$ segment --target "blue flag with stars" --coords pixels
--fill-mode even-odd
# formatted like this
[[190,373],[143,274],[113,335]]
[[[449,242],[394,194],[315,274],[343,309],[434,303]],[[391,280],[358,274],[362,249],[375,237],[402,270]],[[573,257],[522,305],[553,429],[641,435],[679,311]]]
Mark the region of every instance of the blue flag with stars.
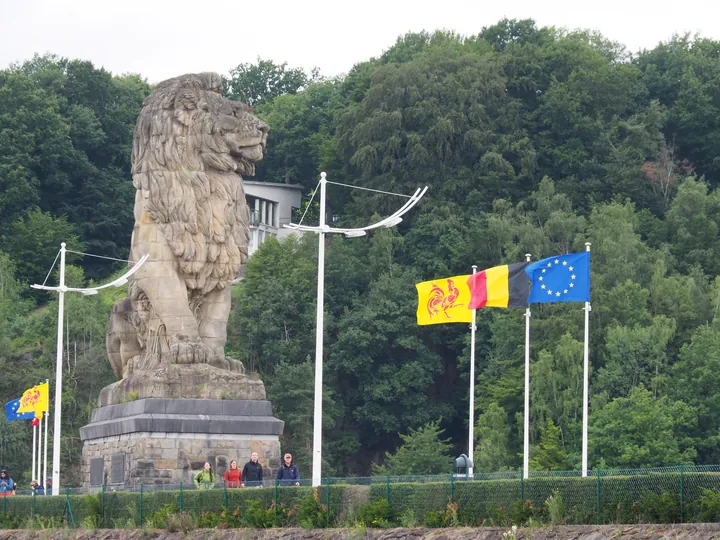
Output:
[[9,402],[5,405],[6,417],[6,422],[17,420],[35,419],[35,413],[31,411],[32,412],[23,412],[19,413],[17,412],[20,406],[20,398],[14,400]]
[[527,303],[564,302],[590,302],[590,252],[582,252],[550,257],[530,264],[525,270],[531,281],[531,289]]

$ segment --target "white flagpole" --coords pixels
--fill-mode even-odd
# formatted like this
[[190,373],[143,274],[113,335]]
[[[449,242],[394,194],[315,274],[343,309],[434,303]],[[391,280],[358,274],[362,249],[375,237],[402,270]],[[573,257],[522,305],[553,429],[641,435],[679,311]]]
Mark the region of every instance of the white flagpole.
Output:
[[37,427],[35,424],[33,427],[32,456],[32,470],[31,475],[34,479],[36,472],[36,443],[37,431]]
[[[584,307],[585,313],[585,326],[584,349],[583,384],[583,423],[582,446],[582,476],[587,477],[588,461],[588,411],[589,389],[589,314],[591,310],[590,302],[586,302]],[[589,253],[591,244],[590,242],[585,242],[586,250]]]
[[47,416],[48,412],[46,410],[45,415],[45,420],[44,453],[43,467],[42,471],[43,493],[49,495],[47,492],[47,460],[48,448],[47,444],[48,438],[48,424],[49,419]]
[[[524,442],[523,465],[523,475],[524,479],[528,479],[529,473],[529,458],[530,448],[529,437],[530,397],[530,324],[531,312],[528,304],[525,314],[526,323],[525,334],[525,383],[524,406]],[[526,254],[526,261],[529,262],[532,254]]]
[[42,429],[44,417],[40,421],[38,427],[38,436],[37,459],[37,475],[34,475],[33,479],[39,482],[41,481],[40,477],[40,473],[42,461],[41,462],[42,442],[43,438],[42,437]]
[[[472,309],[471,336],[470,369],[469,409],[469,450],[468,457],[472,465],[467,470],[468,478],[473,478],[474,460],[474,404],[475,382],[475,350],[476,328],[476,309]],[[477,265],[472,265],[473,275],[477,273]]]

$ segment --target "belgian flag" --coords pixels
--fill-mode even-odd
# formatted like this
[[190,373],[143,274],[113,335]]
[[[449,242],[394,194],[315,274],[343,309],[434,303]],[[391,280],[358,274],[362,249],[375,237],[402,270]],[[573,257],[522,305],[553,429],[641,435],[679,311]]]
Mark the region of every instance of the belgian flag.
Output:
[[531,263],[527,262],[493,267],[470,275],[467,282],[471,295],[468,309],[478,309],[486,307],[499,307],[503,308],[526,307],[530,288],[530,280],[525,272],[525,268]]

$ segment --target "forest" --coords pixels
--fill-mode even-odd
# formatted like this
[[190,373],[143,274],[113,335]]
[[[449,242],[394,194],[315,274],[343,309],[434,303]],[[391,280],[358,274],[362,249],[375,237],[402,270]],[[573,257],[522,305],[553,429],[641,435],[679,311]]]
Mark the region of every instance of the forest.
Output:
[[[335,182],[398,193],[429,185],[428,194],[398,227],[359,238],[330,238],[326,254],[324,410],[324,475],[362,476],[377,472],[413,473],[450,472],[450,457],[467,451],[470,331],[467,324],[417,326],[415,283],[524,260],[583,250],[592,242],[590,341],[590,467],[648,467],[720,463],[720,169],[720,41],[677,35],[651,49],[634,53],[596,33],[537,26],[532,20],[503,20],[468,37],[446,32],[407,34],[375,58],[356,64],[346,75],[332,78],[264,59],[227,68],[224,94],[249,103],[271,127],[267,152],[253,180],[301,184],[308,218],[317,220],[317,201],[309,202],[322,170]],[[123,270],[131,235],[134,191],[130,177],[130,149],[135,119],[152,86],[141,74],[116,75],[84,61],[45,54],[0,70],[0,370],[0,398],[7,403],[28,387],[54,377],[57,299],[30,290],[29,284],[58,279],[49,271],[62,240],[73,250],[111,258],[71,255],[68,280],[75,284],[97,282]],[[276,415],[286,422],[282,448],[293,452],[303,475],[309,475],[312,426],[317,237],[310,236],[267,241],[245,266],[245,279],[234,288],[227,353],[263,378]],[[535,469],[578,469],[580,464],[582,411],[583,305],[571,303],[533,306],[531,329],[531,458]],[[524,309],[479,309],[476,355],[475,465],[478,471],[512,470],[522,465]],[[105,357],[104,337],[112,302],[125,294],[120,290],[92,297],[67,297],[62,456],[65,485],[78,484],[81,451],[78,428],[87,423],[100,389],[115,379]],[[339,225],[354,226],[394,211],[403,199],[330,185],[327,198]],[[0,463],[29,483],[31,429],[26,422],[0,423]]]

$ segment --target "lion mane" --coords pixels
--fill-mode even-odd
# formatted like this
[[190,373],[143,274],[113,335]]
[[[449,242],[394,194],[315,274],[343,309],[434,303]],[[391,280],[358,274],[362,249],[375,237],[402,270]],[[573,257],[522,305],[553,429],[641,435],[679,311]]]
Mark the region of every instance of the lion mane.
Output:
[[[249,215],[242,184],[236,174],[254,175],[254,162],[243,157],[235,158],[221,132],[221,128],[250,131],[258,126],[247,105],[225,99],[219,92],[223,83],[216,73],[204,73],[172,79],[160,83],[146,100],[135,129],[132,152],[132,174],[134,187],[142,193],[150,219],[162,225],[163,235],[177,258],[189,289],[207,292],[215,287],[224,288],[235,277],[240,265],[247,261],[249,237]],[[236,126],[227,126],[228,116],[238,120]]]

